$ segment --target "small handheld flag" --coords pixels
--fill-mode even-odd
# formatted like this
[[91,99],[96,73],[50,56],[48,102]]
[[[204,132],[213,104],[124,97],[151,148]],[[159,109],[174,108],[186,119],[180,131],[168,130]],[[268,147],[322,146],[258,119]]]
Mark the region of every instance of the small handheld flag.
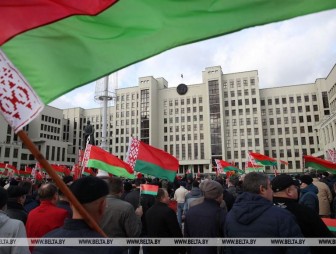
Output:
[[155,185],[145,184],[141,184],[140,187],[140,194],[146,194],[156,196],[158,192],[159,187]]

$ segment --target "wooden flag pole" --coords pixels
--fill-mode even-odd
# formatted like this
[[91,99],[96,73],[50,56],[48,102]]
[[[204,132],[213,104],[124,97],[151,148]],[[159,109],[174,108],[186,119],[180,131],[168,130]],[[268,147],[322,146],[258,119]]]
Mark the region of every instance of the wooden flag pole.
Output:
[[88,212],[86,211],[63,181],[54,171],[49,163],[44,157],[27,135],[24,131],[20,130],[17,134],[33,155],[36,159],[43,167],[59,188],[72,204],[81,215],[91,228],[101,234],[102,236],[107,237],[107,236],[98,225]]

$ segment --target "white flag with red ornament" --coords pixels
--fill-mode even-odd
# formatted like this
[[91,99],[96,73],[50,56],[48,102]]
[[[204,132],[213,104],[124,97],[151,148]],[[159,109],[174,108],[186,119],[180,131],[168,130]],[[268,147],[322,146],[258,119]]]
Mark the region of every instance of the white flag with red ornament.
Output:
[[15,134],[19,131],[26,125],[30,122],[42,111],[44,106],[40,99],[36,94],[25,78],[23,76],[14,66],[1,49],[0,50],[0,111],[5,119],[14,130]]
[[216,159],[215,160],[217,166],[216,175],[218,175],[223,172],[223,168],[220,162],[220,160]]

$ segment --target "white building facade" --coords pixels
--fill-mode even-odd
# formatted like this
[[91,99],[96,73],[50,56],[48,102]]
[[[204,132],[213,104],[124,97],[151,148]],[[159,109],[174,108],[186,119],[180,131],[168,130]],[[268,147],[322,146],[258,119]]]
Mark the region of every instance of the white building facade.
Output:
[[[278,169],[283,172],[303,172],[302,155],[325,156],[326,150],[336,148],[336,67],[334,67],[326,78],[317,79],[315,83],[263,89],[259,88],[258,71],[251,71],[223,74],[221,66],[207,67],[202,73],[202,82],[198,84],[179,85],[178,87],[168,87],[168,83],[164,78],[140,77],[137,86],[127,88],[117,89],[114,105],[109,107],[107,113],[107,150],[124,160],[132,136],[168,152],[178,158],[180,163],[179,173],[183,173],[189,168],[195,172],[208,173],[213,171],[214,159],[222,159],[233,163],[244,170],[249,151],[258,152],[280,160],[288,161],[288,165],[279,164]],[[83,130],[88,120],[94,126],[96,145],[100,145],[102,136],[102,108],[89,109],[75,108],[62,110],[46,106],[40,116],[24,128],[28,134],[50,163],[61,164],[71,166],[77,162],[79,150],[83,148]],[[0,162],[10,163],[19,168],[35,164],[35,160],[1,116],[0,119]],[[267,173],[274,169],[266,168]]]

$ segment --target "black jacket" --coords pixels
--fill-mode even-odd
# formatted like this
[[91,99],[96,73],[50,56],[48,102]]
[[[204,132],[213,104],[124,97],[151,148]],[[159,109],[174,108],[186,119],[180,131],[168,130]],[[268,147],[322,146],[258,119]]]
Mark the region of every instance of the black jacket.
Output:
[[[63,227],[54,230],[46,234],[43,238],[102,238],[102,236],[97,232],[93,230],[88,226],[84,220],[74,219],[66,219]],[[107,254],[122,253],[122,249],[118,247],[103,246],[101,247],[97,246],[91,247],[83,246],[85,247],[77,246],[57,246],[53,247],[41,246],[36,246],[32,253],[37,254],[60,254],[58,253],[67,254],[88,254],[92,253],[97,254]]]
[[[187,212],[185,221],[184,230],[184,236],[190,238],[195,238],[199,237],[204,238],[213,238],[224,237],[224,227],[226,214],[222,208],[220,208],[220,204],[214,200],[208,199],[205,198],[202,203],[192,207]],[[204,254],[217,253],[217,247],[193,247],[188,250],[188,253],[200,253]]]
[[19,220],[26,224],[27,218],[28,215],[23,206],[15,201],[8,201],[7,204],[7,208],[6,213],[10,218]]
[[[156,202],[146,213],[146,221],[147,231],[148,237],[169,238],[182,238],[182,232],[178,223],[176,213],[172,209],[168,207],[168,205],[160,202]],[[181,247],[149,247],[149,254],[165,254],[184,253],[185,249]]]
[[[334,237],[317,213],[310,208],[304,205],[300,204],[295,200],[291,199],[278,197],[273,197],[273,201],[275,205],[281,208],[284,208],[291,212],[296,218],[296,220],[301,230],[304,237],[309,238],[317,238],[330,237]],[[311,253],[328,253],[332,253],[332,249],[319,247],[311,247]]]

